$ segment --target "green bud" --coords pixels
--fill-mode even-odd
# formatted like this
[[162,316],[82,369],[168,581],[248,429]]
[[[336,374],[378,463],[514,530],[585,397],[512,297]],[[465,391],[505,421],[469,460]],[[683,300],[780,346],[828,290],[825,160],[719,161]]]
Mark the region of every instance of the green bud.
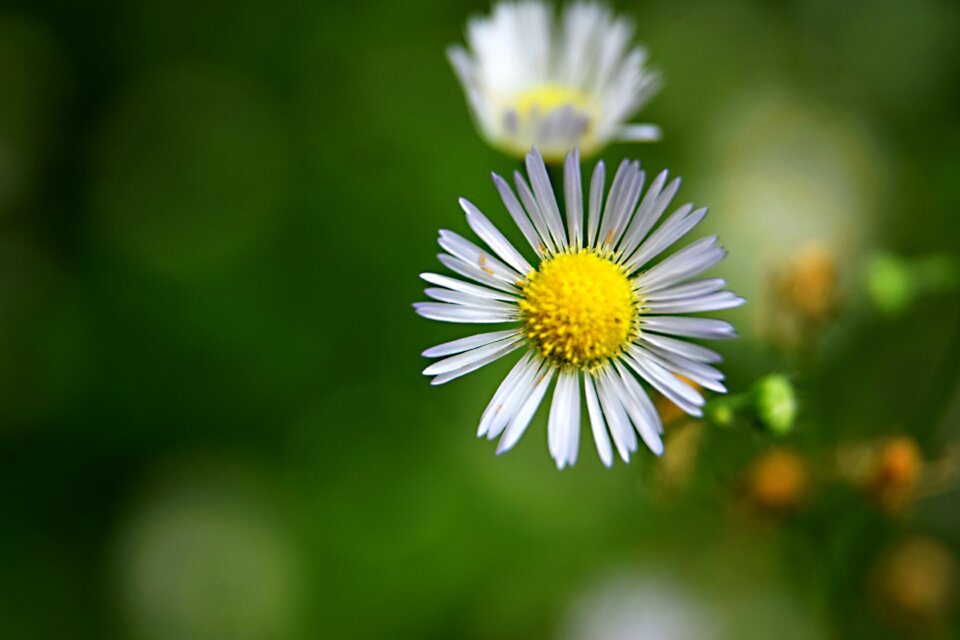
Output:
[[785,376],[778,374],[771,374],[762,378],[755,383],[753,391],[753,407],[757,418],[769,431],[777,435],[785,435],[792,430],[798,409],[793,386]]

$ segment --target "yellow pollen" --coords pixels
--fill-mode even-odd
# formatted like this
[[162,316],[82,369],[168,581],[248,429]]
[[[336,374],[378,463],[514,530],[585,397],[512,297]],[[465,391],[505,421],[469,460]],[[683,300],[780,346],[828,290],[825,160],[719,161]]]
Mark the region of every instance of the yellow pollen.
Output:
[[575,253],[565,253],[549,258],[527,277],[522,287],[523,299],[519,302],[524,333],[539,352],[561,366],[571,366],[587,369],[621,352],[636,333],[636,316],[640,301],[623,269],[598,253],[585,249]]
[[487,266],[486,256],[482,251],[479,255],[479,265],[482,271],[490,275],[494,275],[496,273],[492,269]]

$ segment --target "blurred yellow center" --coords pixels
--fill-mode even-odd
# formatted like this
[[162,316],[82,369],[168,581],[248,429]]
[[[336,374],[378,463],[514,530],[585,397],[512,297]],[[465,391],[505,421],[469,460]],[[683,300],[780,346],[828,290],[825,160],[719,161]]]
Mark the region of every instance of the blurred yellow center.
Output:
[[529,117],[535,109],[542,116],[552,111],[569,105],[580,111],[586,110],[589,103],[588,95],[577,89],[557,84],[544,84],[525,91],[516,96],[514,103],[515,108],[519,116],[524,119]]
[[632,337],[638,299],[623,269],[608,259],[587,249],[574,253],[559,254],[541,263],[539,269],[528,276],[523,285],[520,306],[525,334],[542,354],[560,365],[588,368],[620,352]]

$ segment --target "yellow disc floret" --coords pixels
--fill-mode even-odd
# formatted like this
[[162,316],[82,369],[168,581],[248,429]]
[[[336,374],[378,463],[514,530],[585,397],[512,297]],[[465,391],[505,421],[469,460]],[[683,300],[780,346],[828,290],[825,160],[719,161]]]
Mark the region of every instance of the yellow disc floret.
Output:
[[589,97],[578,89],[558,84],[543,84],[519,93],[513,100],[514,106],[521,118],[526,118],[530,116],[534,109],[538,110],[542,117],[553,110],[569,106],[579,111],[586,111],[590,103]]
[[[506,99],[503,105],[516,119],[511,128],[516,129],[499,142],[509,151],[522,159],[532,146],[537,146],[547,162],[560,163],[571,146],[578,146],[583,153],[590,154],[596,147],[591,124],[595,119],[595,109],[593,99],[578,88],[555,83],[544,83],[517,93]],[[541,124],[556,111],[567,108],[572,109],[574,118],[564,121],[563,131],[544,137]]]
[[525,334],[539,352],[559,365],[587,369],[621,352],[635,334],[636,317],[639,300],[623,267],[592,251],[582,250],[578,252],[559,254],[546,260],[522,284],[523,299],[519,302]]

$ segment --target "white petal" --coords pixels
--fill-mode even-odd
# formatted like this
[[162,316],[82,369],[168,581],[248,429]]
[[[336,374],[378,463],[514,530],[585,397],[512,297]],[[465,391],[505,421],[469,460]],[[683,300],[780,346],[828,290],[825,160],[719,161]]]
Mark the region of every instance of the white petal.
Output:
[[561,56],[561,67],[563,80],[574,86],[583,86],[594,79],[591,75],[596,72],[594,59],[588,53],[599,48],[598,38],[602,38],[607,31],[611,16],[604,8],[598,5],[577,3],[564,6],[563,15],[563,31],[560,48],[557,53]]
[[555,389],[548,422],[548,448],[557,465],[559,470],[576,460],[576,449],[579,437],[580,411],[579,388],[579,374],[575,372],[561,371]]
[[477,76],[477,67],[467,51],[461,46],[455,45],[447,48],[447,57],[464,90],[471,113],[481,131],[489,131],[490,109],[482,86]]
[[657,90],[661,84],[659,74],[648,71],[644,68],[647,56],[644,48],[639,46],[624,54],[620,54],[620,59],[604,83],[605,108],[597,127],[599,133],[606,137],[616,137],[622,129],[622,124],[635,112],[644,105]]
[[467,263],[460,259],[448,254],[438,254],[438,260],[446,267],[458,274],[471,279],[480,284],[511,294],[518,294],[519,292],[514,283],[508,283],[489,274],[472,264]]
[[700,345],[683,340],[680,340],[650,333],[645,332],[640,335],[641,341],[662,350],[677,354],[687,359],[705,363],[717,363],[722,361],[722,356],[716,352]]
[[658,220],[670,204],[681,186],[682,178],[678,176],[671,180],[657,197],[652,206],[651,217]]
[[592,374],[586,373],[584,377],[584,391],[593,437],[598,454],[605,467],[611,467],[613,463],[613,454],[609,436],[595,388]]
[[515,388],[508,390],[508,394],[503,401],[503,407],[500,413],[491,419],[486,436],[488,440],[492,440],[501,435],[534,392],[537,383],[541,378],[541,374],[545,371],[543,362],[534,358],[534,360],[515,383]]
[[636,279],[637,284],[644,292],[649,292],[681,282],[686,279],[697,275],[717,264],[725,257],[726,253],[723,247],[715,246],[716,236],[710,236],[695,242],[667,258],[649,270],[640,274]]
[[448,342],[429,348],[422,352],[422,356],[430,358],[442,357],[466,351],[495,342],[518,335],[519,331],[514,329],[477,334]]
[[615,363],[615,369],[624,385],[631,397],[637,404],[652,428],[651,432],[662,433],[663,429],[659,414],[649,396],[644,388],[629,369],[620,360]]
[[477,267],[482,271],[506,283],[514,283],[521,279],[526,273],[520,273],[505,264],[488,252],[456,233],[448,230],[440,230],[440,236],[437,243],[449,253],[467,263]]
[[520,172],[515,170],[514,175],[514,181],[517,191],[525,209],[540,238],[548,253],[556,253],[558,246],[553,238],[542,211],[533,193]]
[[627,363],[653,387],[685,412],[694,417],[701,417],[704,399],[698,392],[673,374],[650,358],[640,356],[636,357],[632,356],[625,358]]
[[635,430],[631,426],[628,417],[619,399],[618,386],[613,380],[613,376],[608,369],[603,372],[597,380],[597,389],[602,408],[608,423],[613,441],[621,458],[625,462],[629,462],[630,454],[637,450],[637,438]]
[[493,173],[492,178],[504,204],[516,224],[530,245],[540,258],[545,254],[545,246],[516,196],[506,182],[497,174]]
[[474,308],[496,311],[513,311],[518,308],[516,303],[510,303],[477,296],[471,293],[465,293],[442,288],[427,287],[424,292],[427,296],[438,301]]
[[694,281],[683,284],[659,289],[644,296],[646,301],[670,301],[695,297],[715,292],[723,288],[727,282],[721,278],[709,278]]
[[651,142],[660,141],[662,134],[660,127],[650,124],[634,124],[621,127],[616,136],[616,140],[624,142]]
[[569,244],[576,250],[580,249],[583,245],[582,233],[583,221],[583,198],[579,150],[575,149],[566,155],[564,166],[564,178],[565,204],[567,219]]
[[433,363],[423,370],[423,374],[429,376],[436,376],[449,373],[463,367],[486,359],[490,354],[497,353],[520,340],[521,335],[513,335],[495,342],[486,344],[445,358]]
[[628,159],[623,159],[618,168],[607,196],[606,204],[601,218],[599,235],[596,241],[596,246],[612,250],[614,233],[613,226],[618,216],[622,190],[627,188],[633,176],[632,165]]
[[496,437],[502,429],[512,417],[514,412],[521,404],[516,398],[525,398],[532,386],[532,382],[540,364],[535,358],[532,352],[528,351],[514,366],[501,383],[482,415],[478,428],[478,437],[486,435],[496,427],[496,430],[491,437]]
[[447,276],[427,272],[420,274],[420,277],[427,282],[453,290],[473,295],[478,297],[515,303],[518,299],[516,296],[471,283],[467,283]]
[[415,311],[424,318],[440,321],[462,323],[495,323],[510,322],[517,319],[516,314],[503,311],[494,311],[470,308],[444,303],[423,302],[414,304]]
[[652,358],[659,364],[673,373],[684,376],[703,387],[719,393],[726,393],[727,389],[721,382],[725,377],[723,373],[711,366],[685,358],[674,353],[663,351],[651,346],[647,350],[643,350],[633,345],[630,351],[636,355],[639,351],[646,351],[646,357]]
[[442,369],[449,369],[453,364],[453,360],[459,360],[462,365],[457,368],[440,373],[430,381],[431,385],[440,385],[478,369],[523,346],[519,340],[513,339],[479,348],[472,351],[454,356],[436,363],[429,368],[435,371]]
[[569,401],[570,416],[568,420],[567,437],[567,441],[565,450],[566,458],[566,464],[571,467],[576,463],[578,456],[581,420],[580,389],[579,374],[575,372],[573,375],[573,383]]
[[639,162],[634,162],[631,167],[631,175],[628,183],[621,192],[621,197],[616,209],[617,213],[615,218],[611,225],[611,247],[616,247],[624,236],[631,218],[635,211],[645,180],[646,175],[644,171],[639,170]]
[[643,242],[637,250],[625,263],[626,268],[631,271],[643,266],[675,243],[698,224],[707,213],[707,208],[702,208],[692,212],[693,205],[688,203],[679,208],[652,234]]
[[737,307],[743,304],[745,300],[729,291],[722,291],[702,296],[692,297],[685,300],[679,300],[659,302],[648,302],[645,306],[649,313],[656,314],[675,314],[709,312]]
[[603,202],[603,193],[605,186],[605,166],[602,160],[596,164],[591,180],[589,203],[588,226],[588,234],[586,240],[586,246],[591,248],[595,246],[596,236],[598,229],[600,213]]
[[469,226],[501,259],[512,267],[521,275],[527,274],[534,269],[493,224],[480,212],[478,208],[462,197],[459,202],[466,213]]
[[616,369],[618,376],[614,376],[614,380],[619,383],[620,401],[630,417],[634,427],[649,449],[656,455],[660,456],[663,452],[663,444],[659,434],[662,433],[662,423],[660,417],[646,393],[634,376],[617,362]]
[[551,456],[559,465],[561,460],[560,456],[565,436],[564,430],[567,426],[565,413],[567,405],[568,387],[568,379],[569,373],[565,371],[560,371],[554,391],[548,419],[548,449]]
[[497,455],[501,454],[512,448],[523,434],[537,410],[546,392],[553,377],[554,369],[549,366],[545,366],[541,369],[539,379],[529,396],[506,428],[497,448]]
[[[669,175],[667,170],[663,170],[653,181],[647,191],[626,233],[621,249],[625,255],[630,255],[656,223],[663,211],[669,203],[669,199],[661,196],[666,195],[672,197],[669,191],[663,192],[664,186]],[[673,188],[674,193],[679,186],[679,179],[675,179],[667,189]]]
[[559,209],[546,169],[543,159],[538,150],[534,149],[531,153],[527,153],[526,160],[527,171],[533,190],[550,232],[559,248],[565,249],[567,244]]
[[725,321],[709,318],[674,316],[649,316],[642,319],[642,330],[671,335],[691,338],[710,339],[727,339],[736,337],[734,326]]

